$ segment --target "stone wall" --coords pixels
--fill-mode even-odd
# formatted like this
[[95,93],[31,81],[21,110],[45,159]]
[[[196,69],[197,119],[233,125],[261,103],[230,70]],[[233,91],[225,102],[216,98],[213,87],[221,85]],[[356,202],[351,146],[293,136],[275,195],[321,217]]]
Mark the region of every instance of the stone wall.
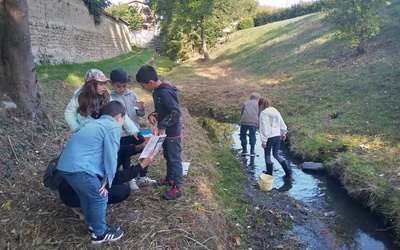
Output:
[[82,0],[28,0],[28,6],[32,51],[36,64],[78,63],[101,60],[113,57],[131,51],[131,47],[129,39],[129,29],[125,22],[117,20],[111,16],[103,15],[101,23],[95,26],[93,16],[89,14],[88,9]]

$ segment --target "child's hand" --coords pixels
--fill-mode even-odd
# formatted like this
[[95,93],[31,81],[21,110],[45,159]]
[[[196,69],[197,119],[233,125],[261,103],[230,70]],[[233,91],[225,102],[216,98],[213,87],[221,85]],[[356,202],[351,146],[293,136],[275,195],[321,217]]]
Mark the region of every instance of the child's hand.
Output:
[[102,185],[99,191],[101,197],[102,196],[107,196],[108,192],[107,188],[106,190],[106,186],[108,183],[108,178]]
[[149,165],[154,159],[154,150],[151,150],[146,158],[142,159],[140,163],[140,164],[143,169]]
[[148,116],[149,123],[150,122],[152,124],[156,124],[157,120],[155,115],[151,114]]
[[144,108],[144,102],[140,101],[135,101],[137,107],[141,110],[145,109]]
[[166,131],[165,129],[158,129],[158,135],[163,135],[167,132]]

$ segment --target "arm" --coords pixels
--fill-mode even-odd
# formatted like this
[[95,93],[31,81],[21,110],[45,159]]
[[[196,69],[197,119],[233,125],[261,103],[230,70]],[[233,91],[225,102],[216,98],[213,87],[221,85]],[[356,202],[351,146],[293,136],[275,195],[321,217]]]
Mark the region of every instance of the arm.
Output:
[[281,115],[282,114],[279,114],[280,132],[282,140],[285,140],[286,138],[287,130],[287,126],[284,121]]
[[64,116],[67,123],[71,131],[76,132],[81,128],[81,124],[78,121],[78,113],[77,111],[79,106],[78,102],[77,93],[76,91],[73,96],[70,100],[69,104],[68,104],[64,113]]
[[111,129],[105,134],[103,147],[103,160],[105,172],[105,179],[108,179],[109,187],[111,187],[112,182],[114,178],[116,172],[117,164],[118,151],[120,146],[120,139],[122,131],[122,127],[115,127]]
[[180,106],[179,104],[172,96],[168,91],[165,91],[161,93],[161,98],[163,98],[163,102],[169,112],[165,118],[158,122],[158,129],[160,130],[164,130],[168,127],[174,124],[179,121],[181,114]]
[[135,136],[138,132],[139,134],[139,129],[129,117],[130,116],[126,115],[124,117],[124,121],[123,128],[130,134],[128,135],[133,135]]
[[262,112],[260,113],[259,122],[259,127],[260,137],[262,144],[262,146],[266,145],[268,138],[268,116]]

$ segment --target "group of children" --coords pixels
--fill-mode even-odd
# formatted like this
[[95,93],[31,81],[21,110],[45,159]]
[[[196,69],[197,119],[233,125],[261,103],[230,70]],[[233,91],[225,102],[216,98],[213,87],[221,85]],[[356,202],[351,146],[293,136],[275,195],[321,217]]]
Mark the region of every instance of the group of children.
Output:
[[[119,202],[126,199],[130,193],[130,189],[139,189],[136,183],[135,176],[138,181],[171,186],[170,191],[162,195],[165,200],[172,200],[178,198],[182,195],[183,176],[181,154],[181,138],[182,134],[181,113],[177,88],[168,82],[161,82],[156,71],[152,66],[146,65],[140,68],[136,75],[136,80],[145,90],[152,92],[155,111],[148,115],[148,119],[151,124],[157,124],[157,135],[167,134],[163,146],[163,155],[166,161],[166,176],[158,182],[148,177],[147,172],[149,164],[153,161],[154,156],[152,152],[137,165],[131,165],[131,156],[141,152],[147,143],[140,131],[139,117],[145,116],[146,111],[143,103],[139,99],[135,92],[126,88],[129,81],[128,73],[121,69],[116,69],[111,72],[109,80],[99,69],[91,69],[86,72],[83,86],[75,91],[65,111],[65,118],[70,128],[74,133],[68,142],[60,157],[57,168],[64,179],[59,188],[60,199],[69,207],[81,207],[84,216],[89,227],[92,243],[99,243],[118,240],[124,235],[119,225],[106,223],[105,219],[107,204]],[[106,84],[110,81],[113,89],[110,95],[106,89]],[[130,188],[123,183],[130,181]]]
[[249,155],[247,148],[247,136],[249,137],[250,151],[250,156],[255,157],[256,132],[258,127],[260,133],[261,145],[264,150],[264,155],[266,166],[265,174],[273,175],[273,164],[270,156],[272,150],[272,154],[282,167],[285,173],[284,179],[290,177],[292,173],[289,163],[282,158],[278,153],[282,141],[286,140],[287,127],[279,111],[271,105],[270,101],[266,98],[262,98],[259,93],[253,92],[250,97],[250,100],[244,103],[241,111],[240,128],[240,138],[242,149],[241,155],[244,156]]

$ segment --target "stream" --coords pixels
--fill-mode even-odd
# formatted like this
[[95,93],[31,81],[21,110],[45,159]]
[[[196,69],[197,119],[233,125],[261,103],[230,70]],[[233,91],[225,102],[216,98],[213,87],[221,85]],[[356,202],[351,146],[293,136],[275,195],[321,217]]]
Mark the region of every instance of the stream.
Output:
[[[394,244],[394,239],[390,232],[379,217],[372,213],[350,198],[337,180],[322,172],[313,171],[309,172],[304,171],[298,167],[301,163],[291,156],[288,150],[280,150],[279,154],[290,162],[293,172],[292,176],[287,182],[282,178],[284,172],[279,163],[272,157],[274,166],[273,176],[275,177],[272,188],[286,193],[294,199],[299,200],[320,211],[325,215],[331,217],[334,225],[329,225],[331,235],[329,237],[333,238],[335,247],[329,246],[329,249],[387,250],[398,249]],[[218,137],[225,147],[231,143],[231,148],[237,152],[238,158],[242,165],[247,166],[244,171],[249,171],[251,176],[249,181],[253,182],[256,192],[266,192],[259,189],[258,184],[259,177],[265,169],[264,151],[260,144],[258,131],[257,133],[256,156],[254,157],[240,155],[241,151],[241,144],[239,138],[239,126],[234,124],[225,124],[221,128],[223,131]],[[315,241],[315,235],[308,232],[303,228],[294,226],[293,231],[305,242]],[[323,249],[327,249],[322,245]]]

